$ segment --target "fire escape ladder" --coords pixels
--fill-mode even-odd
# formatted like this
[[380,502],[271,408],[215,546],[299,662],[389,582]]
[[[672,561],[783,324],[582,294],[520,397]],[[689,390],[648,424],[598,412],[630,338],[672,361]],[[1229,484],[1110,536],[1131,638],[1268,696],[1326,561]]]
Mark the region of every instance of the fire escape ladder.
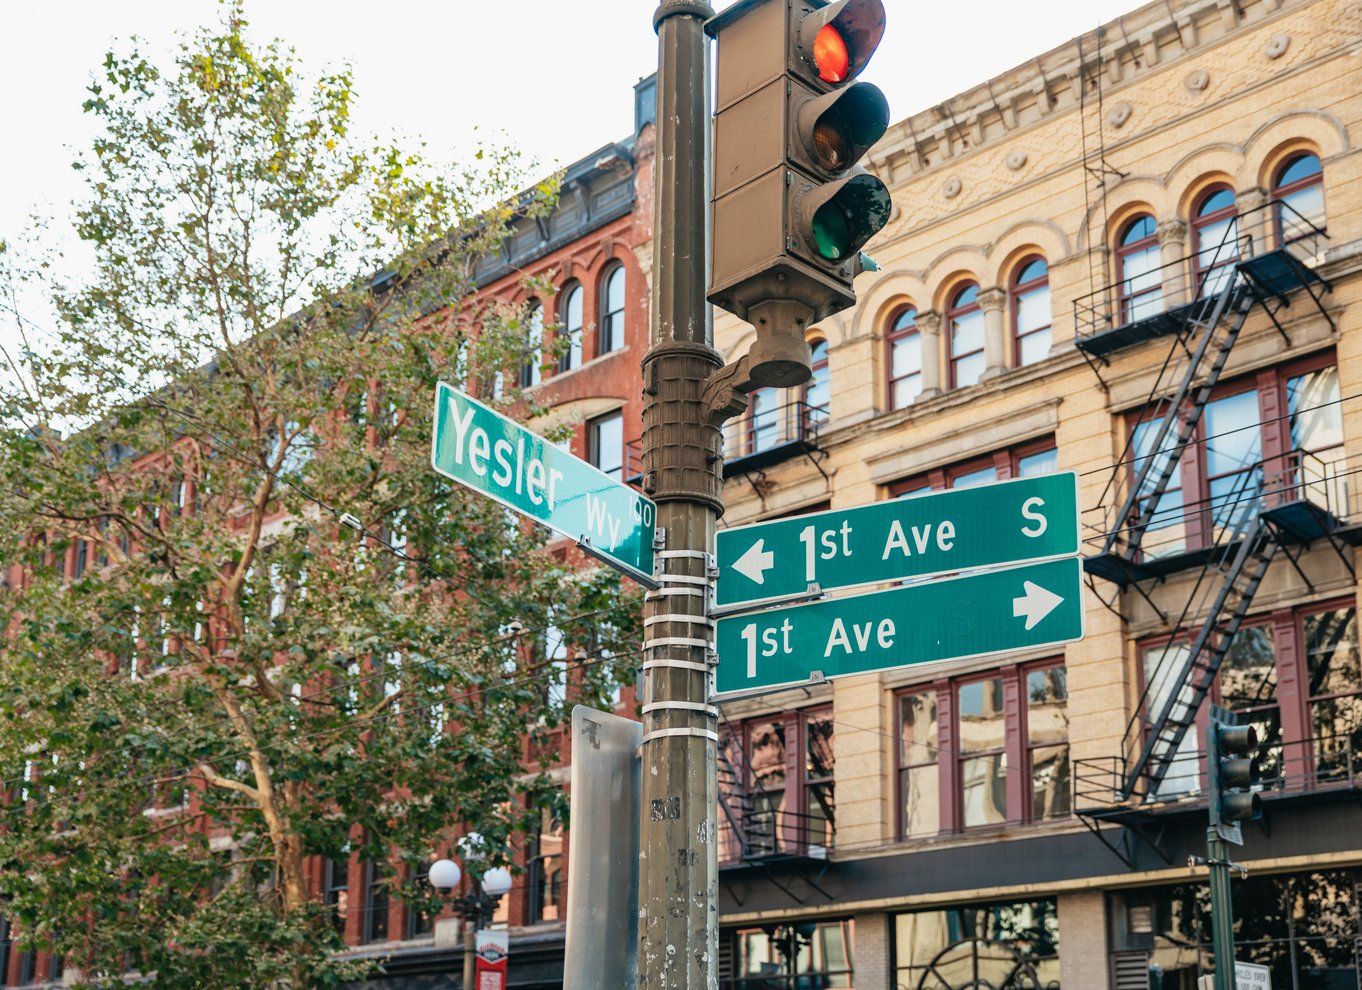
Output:
[[1129,771],[1121,796],[1125,800],[1135,793],[1140,782],[1144,781],[1146,798],[1154,796],[1178,756],[1184,737],[1195,724],[1197,714],[1211,687],[1222,661],[1247,613],[1279,545],[1266,522],[1256,512],[1233,553],[1211,608],[1179,668],[1169,679],[1166,698],[1156,718],[1151,722],[1144,745]]
[[1184,378],[1166,404],[1166,411],[1148,444],[1149,455],[1140,458],[1131,443],[1127,451],[1137,459],[1136,472],[1118,512],[1111,518],[1101,554],[1115,556],[1130,563],[1138,557],[1143,536],[1156,514],[1160,500],[1194,431],[1256,298],[1246,278],[1235,267],[1226,278],[1225,285],[1216,296],[1206,298],[1192,308],[1187,318],[1188,332],[1183,337],[1189,357]]
[[722,731],[716,753],[717,791],[720,809],[737,845],[738,860],[747,860],[749,853],[749,838],[748,833],[752,820],[752,804],[741,754],[742,736],[728,721],[721,710]]

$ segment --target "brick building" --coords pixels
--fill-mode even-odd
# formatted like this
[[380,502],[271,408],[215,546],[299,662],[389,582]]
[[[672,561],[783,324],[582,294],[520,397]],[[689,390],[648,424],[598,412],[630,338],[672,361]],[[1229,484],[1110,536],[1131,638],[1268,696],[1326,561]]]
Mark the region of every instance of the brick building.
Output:
[[[1060,469],[1079,475],[1087,638],[1069,647],[844,677],[723,705],[723,987],[1192,989],[1210,960],[1204,877],[1186,858],[1205,851],[1206,807],[1200,749],[1208,701],[1241,711],[1261,729],[1266,818],[1243,829],[1247,881],[1235,881],[1239,959],[1271,966],[1273,987],[1357,987],[1362,819],[1356,800],[1362,729],[1362,677],[1356,620],[1357,458],[1362,440],[1359,249],[1362,239],[1359,73],[1362,5],[1324,0],[1152,3],[1001,75],[893,126],[870,156],[896,203],[892,222],[867,248],[883,269],[857,281],[858,305],[812,331],[818,377],[802,391],[759,393],[746,418],[728,429],[727,526]],[[724,315],[715,333],[726,360],[744,353],[754,331]]]

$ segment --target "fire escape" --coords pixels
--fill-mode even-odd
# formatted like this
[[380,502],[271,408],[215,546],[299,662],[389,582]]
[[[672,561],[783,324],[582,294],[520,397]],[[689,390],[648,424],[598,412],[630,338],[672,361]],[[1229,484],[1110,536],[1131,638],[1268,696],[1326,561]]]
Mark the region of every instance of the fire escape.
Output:
[[[1327,541],[1351,571],[1344,546],[1362,543],[1362,528],[1348,524],[1346,472],[1304,450],[1293,451],[1241,465],[1205,500],[1185,502],[1179,468],[1248,317],[1260,307],[1284,340],[1288,337],[1279,315],[1294,301],[1308,300],[1333,325],[1322,299],[1332,286],[1316,272],[1326,235],[1285,204],[1274,203],[1239,215],[1218,247],[1202,252],[1203,269],[1192,302],[1164,309],[1149,289],[1180,270],[1183,263],[1139,275],[1075,302],[1077,345],[1101,381],[1112,354],[1163,337],[1171,341],[1125,447],[1095,509],[1085,514],[1085,538],[1095,551],[1083,560],[1090,587],[1116,615],[1123,591],[1136,593],[1173,631],[1173,643],[1152,672],[1125,731],[1119,757],[1075,762],[1075,809],[1088,828],[1133,868],[1132,833],[1164,856],[1160,810],[1187,805],[1187,797],[1200,789],[1200,763],[1195,730],[1199,710],[1273,560],[1284,556],[1309,586],[1300,558],[1310,544]],[[1195,575],[1177,614],[1161,610],[1150,589],[1174,575]],[[1255,253],[1253,239],[1240,234],[1254,228],[1277,230],[1280,246]],[[1122,825],[1119,844],[1110,841],[1102,823]],[[1288,755],[1280,762],[1294,767],[1304,761]]]

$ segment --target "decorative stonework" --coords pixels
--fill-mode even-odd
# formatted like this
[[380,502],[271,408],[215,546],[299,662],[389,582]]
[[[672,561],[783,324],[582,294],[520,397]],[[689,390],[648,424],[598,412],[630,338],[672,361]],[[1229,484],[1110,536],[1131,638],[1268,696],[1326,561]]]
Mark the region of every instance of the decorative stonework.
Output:
[[890,213],[889,222],[892,223],[898,220],[902,214],[902,209],[898,203],[892,203]]
[[1199,92],[1205,90],[1209,84],[1209,73],[1205,70],[1195,70],[1187,75],[1184,81],[1184,84],[1190,92]]
[[1121,102],[1114,107],[1108,114],[1107,120],[1110,125],[1115,128],[1121,128],[1130,118],[1133,112],[1133,105],[1128,102]]
[[956,177],[952,177],[944,183],[941,190],[943,197],[949,200],[954,198],[959,195],[962,190],[962,183],[960,179]]
[[1006,159],[1006,166],[1013,171],[1017,171],[1024,167],[1028,160],[1028,156],[1026,152],[1021,150],[1016,150],[1009,154]]
[[1279,33],[1273,35],[1268,41],[1264,49],[1264,53],[1267,58],[1274,60],[1279,58],[1286,53],[1290,44],[1290,35],[1283,33]]
[[1006,304],[1007,294],[1002,288],[992,287],[981,292],[978,297],[980,307],[985,312],[1001,312]]

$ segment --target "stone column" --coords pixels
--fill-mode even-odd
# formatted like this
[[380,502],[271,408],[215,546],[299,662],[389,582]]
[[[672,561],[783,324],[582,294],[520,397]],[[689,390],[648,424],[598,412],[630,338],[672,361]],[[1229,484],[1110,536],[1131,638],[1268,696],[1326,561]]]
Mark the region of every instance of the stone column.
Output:
[[1061,984],[1066,987],[1080,987],[1084,990],[1105,990],[1109,987],[1108,926],[1105,896],[1101,891],[1084,891],[1059,895],[1057,904],[1060,935],[1060,958]]
[[1008,363],[1006,331],[1004,324],[1004,311],[1008,295],[1002,288],[994,287],[982,291],[979,296],[979,302],[984,314],[984,342],[985,368],[980,380],[987,380],[1006,372]]
[[922,401],[941,394],[943,352],[941,338],[942,315],[935,311],[925,311],[918,314],[916,321],[921,337],[922,367],[922,389],[916,401]]
[[1187,250],[1187,223],[1178,219],[1163,221],[1156,228],[1156,236],[1159,243],[1163,282],[1162,291],[1164,310],[1170,309],[1187,301],[1186,291],[1187,265],[1177,263],[1185,261]]
[[1236,207],[1240,215],[1238,221],[1239,253],[1240,258],[1248,258],[1265,253],[1272,248],[1275,233],[1271,220],[1271,210],[1262,208],[1270,200],[1268,191],[1260,187],[1251,187],[1240,191],[1236,195]]

